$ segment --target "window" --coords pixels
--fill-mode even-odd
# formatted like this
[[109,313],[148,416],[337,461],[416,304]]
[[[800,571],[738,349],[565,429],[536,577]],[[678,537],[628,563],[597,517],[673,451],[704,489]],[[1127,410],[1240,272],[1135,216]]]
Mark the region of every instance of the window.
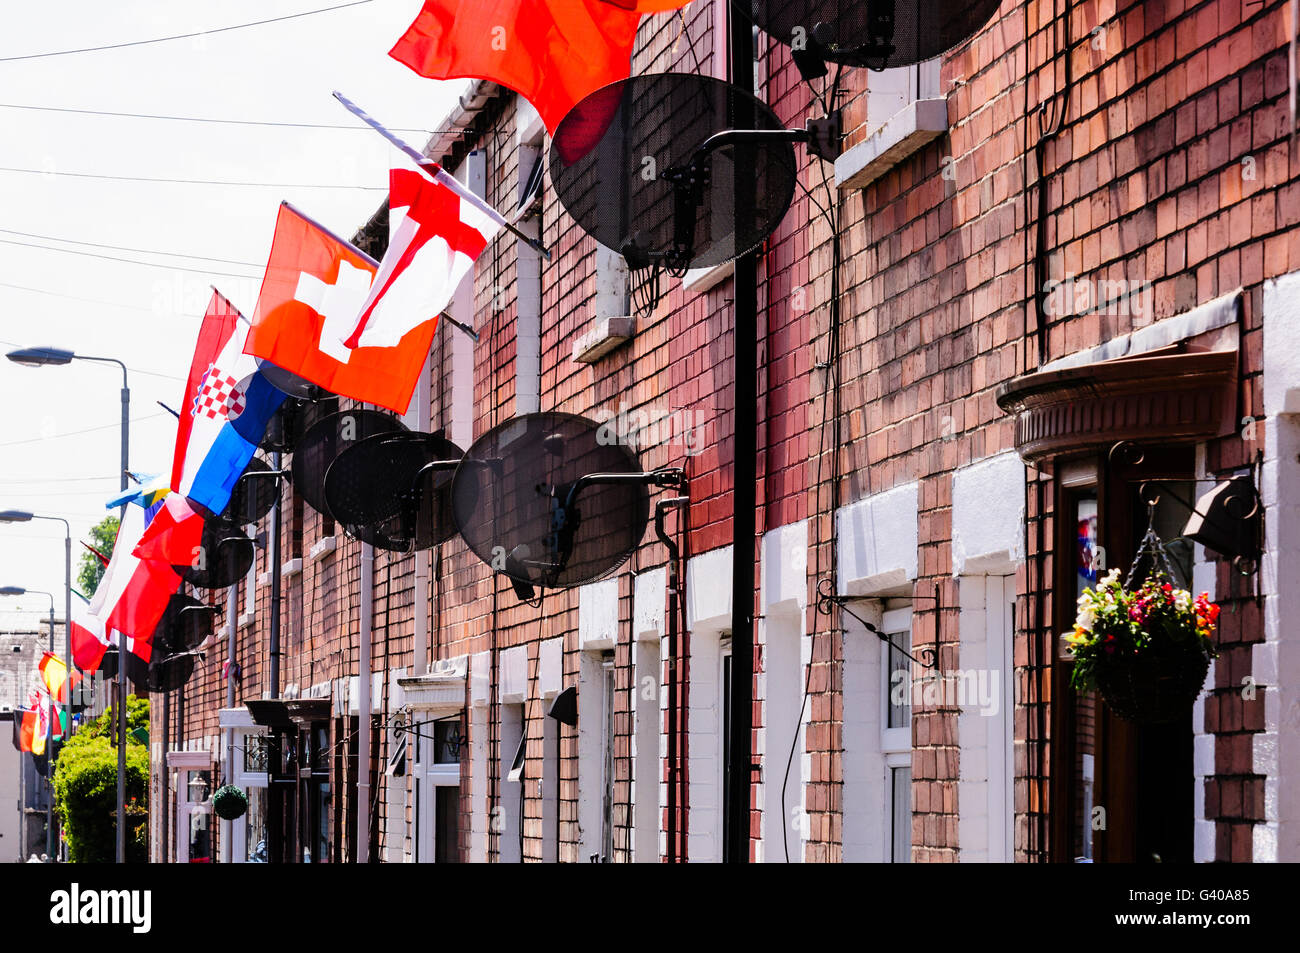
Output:
[[266,833],[268,740],[265,734],[244,730],[235,733],[236,769],[234,783],[244,791],[248,799],[248,808],[245,814],[233,822],[231,829],[232,843],[231,860],[236,863],[267,863]]
[[499,863],[518,863],[522,861],[522,809],[523,753],[525,740],[522,704],[503,703],[501,707],[501,720],[499,750],[500,792],[499,815],[494,826],[501,833],[497,840]]
[[614,786],[615,771],[614,754],[615,710],[615,674],[612,653],[607,653],[602,662],[602,697],[601,706],[602,728],[601,744],[602,756],[602,798],[601,803],[602,817],[601,862],[611,862],[613,858],[614,834],[614,817],[613,812],[615,799]]
[[461,718],[456,716],[417,727],[420,735],[411,734],[414,762],[413,766],[416,828],[415,862],[452,863],[459,862],[459,821]]
[[935,58],[910,66],[893,68],[880,71],[867,71],[867,113],[868,135],[880,128],[883,124],[913,103],[919,100],[942,98],[940,75],[941,71],[941,58]]
[[732,650],[729,636],[722,644],[720,664],[720,680],[721,690],[720,723],[722,754],[721,764],[722,816],[722,845],[724,862],[728,862],[730,858],[728,852],[730,841],[730,773],[727,769],[731,762],[731,718],[732,696]]
[[912,612],[909,607],[884,612],[880,629],[888,641],[881,641],[883,685],[882,690],[883,715],[882,720],[881,745],[886,771],[886,825],[885,842],[888,846],[887,860],[891,862],[909,862],[911,846],[911,753],[912,746],[911,705],[913,687],[912,662],[904,652],[911,653]]

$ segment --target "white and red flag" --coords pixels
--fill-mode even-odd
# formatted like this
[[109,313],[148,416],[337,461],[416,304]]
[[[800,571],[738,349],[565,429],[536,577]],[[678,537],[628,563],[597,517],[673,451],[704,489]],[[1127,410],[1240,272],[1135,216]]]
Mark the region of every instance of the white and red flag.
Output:
[[98,669],[109,646],[109,642],[104,622],[91,612],[88,605],[79,600],[74,600],[71,632],[72,652],[74,665],[84,673],[90,674]]
[[108,633],[119,632],[127,636],[127,649],[146,662],[151,658],[153,633],[172,595],[178,590],[181,578],[166,562],[141,559],[133,553],[145,531],[145,511],[139,507],[128,506],[119,529],[112,556],[90,603],[90,613],[102,620]]
[[475,260],[506,222],[498,212],[436,164],[428,162],[419,171],[395,167],[390,173],[389,245],[354,326],[340,340],[346,348],[398,346],[404,336],[427,322],[435,325],[439,314],[447,307],[463,279],[469,274]]

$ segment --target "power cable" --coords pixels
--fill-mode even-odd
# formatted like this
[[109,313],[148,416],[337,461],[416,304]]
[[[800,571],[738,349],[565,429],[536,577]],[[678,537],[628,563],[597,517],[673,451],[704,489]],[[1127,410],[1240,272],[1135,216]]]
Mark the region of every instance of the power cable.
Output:
[[[62,432],[48,436],[41,436],[12,441],[0,442],[0,447],[15,446],[41,442],[111,429],[118,429],[121,425],[119,421],[113,423],[79,430]],[[146,415],[142,417],[130,419],[130,423],[134,424],[162,417],[170,417],[170,415],[164,412]]]
[[373,186],[338,184],[270,183],[139,176],[127,176],[53,170],[31,169],[12,167],[0,167],[0,172],[41,175],[52,175],[75,178],[171,184],[208,185],[227,187],[245,187],[287,189],[321,189],[344,190],[387,191],[389,186]]
[[[67,294],[62,292],[3,282],[0,282],[0,287],[8,288],[43,295],[63,298],[76,301],[107,306],[157,315],[158,311],[152,308],[144,308],[137,305],[131,305],[99,299]],[[174,316],[193,318],[202,318],[204,314],[184,312],[176,312]]]
[[115,262],[131,264],[154,268],[161,268],[206,275],[216,275],[246,279],[257,279],[256,275],[243,274],[184,266],[160,262],[151,262],[102,254],[78,249],[61,248],[7,239],[0,239],[0,244],[57,252]]
[[63,50],[4,57],[0,57],[0,62],[14,62],[126,48],[211,35],[280,22],[367,4],[375,0],[352,0],[352,2],[261,20],[194,32],[92,47]]
[[[26,104],[0,103],[1,108],[71,114],[209,124],[281,128],[354,131],[371,131],[368,126],[362,125],[251,120],[124,112],[66,107],[45,106]],[[452,129],[429,130],[411,127],[389,127],[391,131],[432,135],[460,131]]]
[[135,253],[193,259],[225,264],[239,265],[257,268],[263,267],[262,263],[227,259],[199,255],[92,242],[33,233],[4,228],[0,228],[0,233],[46,241],[52,241],[97,248]]

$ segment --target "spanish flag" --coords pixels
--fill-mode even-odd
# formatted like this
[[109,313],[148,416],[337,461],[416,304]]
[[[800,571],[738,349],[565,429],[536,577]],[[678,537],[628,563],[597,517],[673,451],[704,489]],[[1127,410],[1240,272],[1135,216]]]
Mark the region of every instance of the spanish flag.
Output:
[[[45,652],[37,666],[46,689],[55,703],[61,706],[68,704],[68,668],[64,661],[53,653]],[[74,690],[82,679],[82,674],[74,669],[71,678],[71,686]]]

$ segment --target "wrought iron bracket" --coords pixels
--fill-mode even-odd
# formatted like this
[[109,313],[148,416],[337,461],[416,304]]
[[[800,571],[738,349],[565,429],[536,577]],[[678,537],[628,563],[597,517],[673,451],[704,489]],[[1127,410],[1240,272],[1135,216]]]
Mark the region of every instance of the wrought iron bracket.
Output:
[[[938,645],[939,623],[936,617],[936,636],[934,645],[916,650],[922,658],[918,658],[898,645],[876,626],[862,618],[847,605],[852,597],[839,595],[834,592],[832,578],[826,576],[818,582],[816,608],[820,614],[831,615],[833,606],[837,606],[856,620],[865,628],[902,655],[924,668],[938,670]],[[936,584],[934,597],[914,596],[912,598],[928,599],[933,598],[936,604],[935,608],[936,614],[942,606],[939,588]]]

